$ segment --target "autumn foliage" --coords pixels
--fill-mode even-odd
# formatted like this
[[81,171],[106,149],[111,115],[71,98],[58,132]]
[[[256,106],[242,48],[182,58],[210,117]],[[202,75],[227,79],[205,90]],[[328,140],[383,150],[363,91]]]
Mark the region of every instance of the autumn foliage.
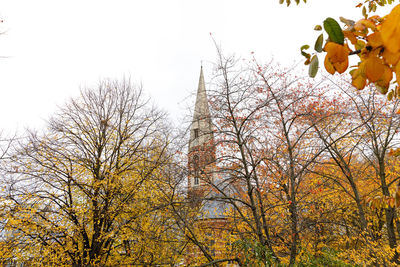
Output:
[[[230,204],[225,214],[226,223],[223,228],[226,234],[225,246],[220,247],[220,254],[215,256],[214,260],[235,259],[244,266],[284,265],[298,266],[346,266],[395,264],[399,261],[398,246],[400,227],[396,202],[398,179],[398,159],[389,152],[397,146],[400,117],[395,113],[399,107],[398,100],[387,102],[370,89],[362,94],[354,91],[347,81],[338,79],[316,85],[310,80],[300,79],[291,73],[275,67],[270,63],[263,65],[251,60],[246,67],[239,64],[232,58],[222,58],[216,69],[216,87],[209,91],[210,101],[215,127],[217,150],[217,169],[205,171],[204,181],[217,191],[220,183],[232,185],[233,189],[215,196],[213,200]],[[214,181],[208,178],[217,175]]]
[[[357,21],[341,18],[344,28],[333,18],[327,18],[316,30],[325,30],[327,36],[319,35],[314,46],[315,53],[308,54],[309,46],[302,46],[301,52],[310,66],[309,75],[315,77],[319,64],[318,53],[324,53],[324,67],[329,74],[349,72],[352,79],[337,76],[320,81],[298,77],[294,71],[280,67],[273,62],[259,63],[255,58],[246,61],[224,56],[217,45],[218,57],[210,87],[207,91],[210,109],[209,117],[201,119],[211,123],[205,150],[195,150],[196,162],[192,152],[187,154],[187,138],[169,124],[166,115],[149,104],[140,87],[131,84],[129,80],[100,82],[97,88],[82,90],[80,97],[69,101],[54,114],[43,131],[28,131],[25,135],[6,142],[0,141],[0,172],[1,176],[0,209],[0,263],[4,265],[61,266],[361,266],[394,266],[400,264],[400,135],[400,79],[400,5],[395,6],[387,17],[369,16],[378,6],[393,2],[368,0],[361,4],[364,18]],[[388,95],[388,101],[379,96],[376,89]],[[350,57],[358,57],[357,63],[352,66]]]
[[[399,260],[400,221],[398,216],[400,200],[399,181],[400,172],[397,154],[400,126],[400,117],[396,113],[400,104],[397,99],[388,102],[378,96],[375,90],[367,89],[361,94],[353,90],[347,80],[335,79],[318,82],[298,77],[292,72],[269,63],[260,64],[254,59],[240,65],[234,58],[225,58],[221,55],[215,73],[215,86],[208,90],[213,126],[215,157],[198,171],[200,182],[208,191],[196,198],[187,194],[188,164],[177,137],[171,140],[172,132],[164,123],[164,114],[147,106],[139,91],[126,82],[104,82],[95,90],[84,90],[81,97],[71,101],[52,117],[46,130],[41,133],[32,132],[8,144],[1,161],[3,188],[0,200],[1,229],[0,258],[4,264],[29,263],[33,265],[139,265],[146,266],[179,264],[201,266],[236,264],[243,266],[347,266],[397,264]],[[339,69],[341,56],[331,50],[330,63]],[[203,211],[206,203],[215,209],[207,212],[222,212],[212,219]]]
[[[365,88],[369,84],[374,84],[378,91],[384,94],[389,93],[387,98],[391,99],[395,96],[399,96],[400,74],[400,65],[399,61],[400,55],[400,5],[395,6],[388,15],[381,17],[377,15],[372,15],[368,12],[375,12],[378,5],[383,5],[392,3],[394,1],[365,1],[364,5],[359,3],[356,7],[363,7],[363,18],[357,21],[341,18],[340,19],[345,25],[343,30],[334,18],[328,18],[323,22],[323,27],[328,35],[323,46],[323,33],[319,36],[315,44],[315,53],[326,52],[324,66],[327,72],[331,74],[345,72],[348,68],[352,79],[352,83],[354,87],[360,90]],[[316,55],[312,55],[303,51],[309,48],[309,46],[302,46],[302,53],[307,59],[305,64],[310,64],[310,76],[315,77],[318,67],[318,59]],[[358,64],[349,67],[349,59],[352,55],[358,56]],[[322,27],[318,25],[315,29],[322,30]],[[391,83],[395,86],[390,87]]]

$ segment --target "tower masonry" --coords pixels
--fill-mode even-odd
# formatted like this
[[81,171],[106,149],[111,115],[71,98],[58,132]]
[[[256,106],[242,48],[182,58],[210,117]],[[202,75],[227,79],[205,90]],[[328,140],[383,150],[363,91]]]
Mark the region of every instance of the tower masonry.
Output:
[[190,173],[188,177],[188,191],[189,197],[196,195],[200,197],[204,196],[205,191],[210,188],[208,186],[213,179],[213,175],[210,171],[214,165],[216,156],[215,155],[215,151],[214,136],[208,101],[205,85],[203,72],[203,68],[201,67],[198,87],[192,122],[190,128],[189,151],[188,164]]

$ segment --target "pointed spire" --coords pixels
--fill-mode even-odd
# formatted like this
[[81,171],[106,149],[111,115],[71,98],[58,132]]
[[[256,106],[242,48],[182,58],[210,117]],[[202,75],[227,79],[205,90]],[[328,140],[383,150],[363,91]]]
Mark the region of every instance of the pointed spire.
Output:
[[210,114],[207,95],[206,91],[203,71],[203,67],[201,66],[199,81],[196,99],[194,110],[193,119],[191,127],[190,137],[189,150],[195,146],[201,145],[209,141],[212,137],[212,130]]
[[209,109],[207,96],[206,92],[204,78],[203,69],[201,66],[199,81],[197,93],[195,108],[194,113],[194,119],[199,119],[199,117],[209,117]]

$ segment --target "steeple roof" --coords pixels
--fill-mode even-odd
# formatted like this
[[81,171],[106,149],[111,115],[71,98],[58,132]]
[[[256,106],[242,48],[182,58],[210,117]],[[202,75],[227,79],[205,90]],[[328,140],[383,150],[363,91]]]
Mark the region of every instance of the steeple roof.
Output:
[[195,146],[202,145],[210,141],[213,137],[212,130],[212,126],[207,95],[206,91],[203,71],[203,67],[201,66],[199,81],[194,111],[193,117],[190,134],[189,151]]
[[195,106],[193,120],[197,120],[195,119],[210,117],[210,115],[208,101],[205,86],[203,70],[203,67],[201,66],[199,81],[197,93]]

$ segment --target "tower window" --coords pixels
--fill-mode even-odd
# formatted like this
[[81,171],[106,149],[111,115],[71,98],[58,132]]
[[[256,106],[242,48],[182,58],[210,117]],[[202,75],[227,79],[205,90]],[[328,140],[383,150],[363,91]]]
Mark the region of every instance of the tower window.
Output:
[[198,155],[194,155],[193,159],[194,175],[194,185],[199,185],[199,157]]
[[199,136],[199,130],[200,129],[196,128],[194,130],[194,137],[196,140]]

